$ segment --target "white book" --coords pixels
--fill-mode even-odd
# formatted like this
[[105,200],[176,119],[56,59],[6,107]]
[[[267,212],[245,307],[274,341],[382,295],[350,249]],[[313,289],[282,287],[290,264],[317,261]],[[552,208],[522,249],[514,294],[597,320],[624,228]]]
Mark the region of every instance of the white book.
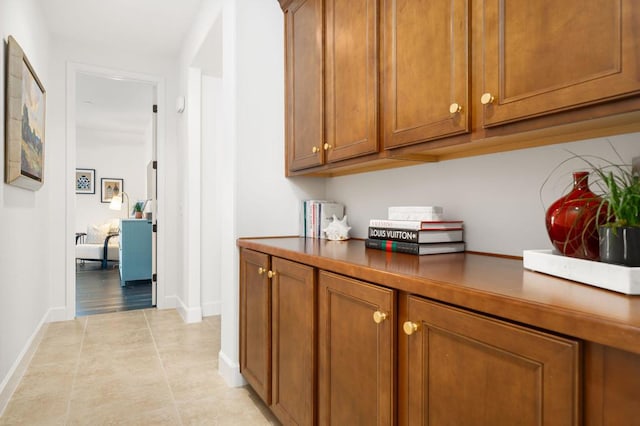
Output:
[[371,219],[369,225],[370,227],[381,228],[390,228],[412,230],[456,230],[463,229],[463,221],[458,220],[450,221],[432,221],[410,220],[399,220],[377,219]]
[[439,206],[393,206],[388,208],[388,219],[393,220],[406,220],[429,221],[439,221],[443,220],[443,208]]

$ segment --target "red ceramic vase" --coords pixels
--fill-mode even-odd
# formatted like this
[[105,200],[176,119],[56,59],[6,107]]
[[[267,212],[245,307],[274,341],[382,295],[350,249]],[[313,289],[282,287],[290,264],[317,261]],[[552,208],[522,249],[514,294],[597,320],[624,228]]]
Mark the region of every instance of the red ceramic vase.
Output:
[[554,247],[565,256],[594,260],[599,260],[599,245],[598,226],[606,222],[606,207],[600,208],[601,198],[590,191],[588,181],[589,171],[573,172],[573,189],[566,195],[555,201],[548,209],[546,213],[546,225],[549,237]]

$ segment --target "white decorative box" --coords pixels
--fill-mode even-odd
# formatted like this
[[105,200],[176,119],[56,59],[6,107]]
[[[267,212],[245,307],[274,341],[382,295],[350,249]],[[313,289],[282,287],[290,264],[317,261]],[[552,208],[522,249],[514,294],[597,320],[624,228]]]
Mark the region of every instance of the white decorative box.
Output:
[[564,256],[551,250],[523,250],[523,263],[525,268],[606,289],[630,295],[640,295],[640,267],[630,267]]

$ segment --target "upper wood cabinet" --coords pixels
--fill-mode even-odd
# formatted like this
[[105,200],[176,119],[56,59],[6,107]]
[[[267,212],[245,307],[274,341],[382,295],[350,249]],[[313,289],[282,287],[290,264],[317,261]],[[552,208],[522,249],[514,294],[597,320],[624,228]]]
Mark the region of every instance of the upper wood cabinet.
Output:
[[326,122],[327,161],[331,162],[377,152],[378,148],[378,8],[378,0],[325,0],[326,14],[325,74]]
[[298,170],[320,165],[324,163],[324,152],[322,148],[324,143],[324,97],[323,58],[323,0],[298,0],[289,5],[285,15],[286,67],[286,153],[289,170]]
[[640,11],[634,0],[562,0],[519,1],[513,0],[279,0],[286,15],[286,133],[287,173],[331,176],[530,147],[640,131]]
[[382,83],[381,88],[382,100],[383,144],[386,149],[421,141],[425,141],[468,132],[470,107],[469,102],[469,39],[470,35],[469,8],[467,0],[382,0]]
[[576,0],[544,0],[525,2],[513,0],[492,0],[483,2],[482,16],[476,24],[482,27],[481,44],[473,47],[477,55],[483,55],[482,74],[474,77],[481,85],[485,103],[482,124],[487,127],[602,102],[638,93],[640,89],[640,45],[637,32],[640,28],[640,10],[634,0],[593,0],[588,2]]
[[378,151],[378,13],[377,0],[299,0],[288,3],[285,14],[286,66],[286,139],[288,170],[293,171],[305,169]]

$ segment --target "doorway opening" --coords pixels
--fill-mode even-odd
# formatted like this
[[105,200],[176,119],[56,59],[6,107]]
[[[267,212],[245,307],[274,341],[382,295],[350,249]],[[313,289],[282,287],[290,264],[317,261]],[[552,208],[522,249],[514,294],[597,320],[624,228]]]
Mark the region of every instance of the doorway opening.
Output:
[[147,181],[147,165],[153,161],[154,142],[153,97],[154,88],[150,83],[110,78],[79,72],[76,77],[76,171],[76,244],[76,315],[80,316],[152,307],[151,223],[144,216],[150,198],[147,186],[156,186]]
[[163,188],[157,185],[158,143],[158,107],[162,81],[155,77],[126,73],[73,63],[67,70],[67,163],[73,168],[67,170],[74,185],[67,193],[67,229],[76,235],[74,243],[67,251],[67,318],[95,314],[153,307],[157,305],[157,291],[158,287],[156,234],[158,217],[158,192]]

